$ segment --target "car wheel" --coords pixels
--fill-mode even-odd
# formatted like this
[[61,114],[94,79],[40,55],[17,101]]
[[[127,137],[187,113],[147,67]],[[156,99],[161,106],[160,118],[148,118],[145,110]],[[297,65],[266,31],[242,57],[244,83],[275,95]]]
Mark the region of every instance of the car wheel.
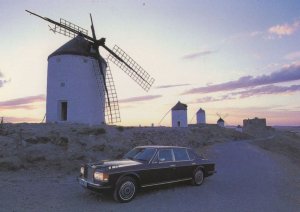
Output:
[[202,169],[200,168],[196,170],[193,175],[192,182],[193,185],[199,186],[203,183],[204,179],[204,174]]
[[122,203],[130,202],[135,197],[137,188],[136,183],[136,181],[131,177],[127,176],[122,178],[118,181],[114,190],[114,194],[113,195],[115,200]]

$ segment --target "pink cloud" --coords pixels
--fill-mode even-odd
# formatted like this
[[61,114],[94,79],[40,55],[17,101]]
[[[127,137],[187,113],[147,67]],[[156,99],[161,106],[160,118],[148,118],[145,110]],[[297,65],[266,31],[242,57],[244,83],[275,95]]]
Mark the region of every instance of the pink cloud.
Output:
[[122,99],[118,101],[121,103],[137,102],[143,101],[146,101],[156,99],[162,97],[162,95],[146,95],[146,96],[130,97],[132,98]]
[[269,85],[265,86],[262,86],[257,88],[249,89],[246,90],[233,93],[231,94],[234,95],[240,95],[240,98],[245,98],[253,96],[263,95],[272,94],[277,94],[288,93],[299,92],[300,90],[300,85],[282,86]]
[[41,94],[42,95],[31,96],[20,98],[13,99],[5,101],[1,101],[0,104],[0,109],[25,109],[29,110],[37,108],[36,107],[35,105],[31,105],[38,102],[45,102],[45,95]]
[[206,56],[217,52],[214,50],[203,50],[205,51],[201,51],[188,54],[183,56],[182,59],[194,59],[205,56]]
[[187,86],[191,84],[184,83],[186,84],[170,84],[157,86],[154,88],[159,89],[169,88],[178,87]]
[[267,85],[275,83],[289,82],[291,81],[300,80],[300,64],[292,64],[282,68],[281,70],[273,72],[268,75],[262,75],[254,77],[255,76],[244,76],[239,78],[239,79],[231,81],[218,84],[201,87],[190,89],[183,93],[184,94],[210,93],[224,91],[229,91],[233,90],[259,86],[263,85]]
[[280,37],[284,36],[291,35],[297,31],[300,25],[300,21],[296,21],[292,24],[288,24],[276,25],[269,28],[268,31],[270,34],[274,34]]
[[286,55],[284,58],[288,60],[295,60],[300,59],[300,51],[295,51],[297,52],[292,52]]
[[298,92],[300,91],[300,85],[282,86],[269,85],[265,86],[262,86],[254,88],[247,89],[237,92],[228,93],[228,94],[217,97],[211,96],[207,96],[200,98],[199,98],[194,102],[190,102],[193,103],[205,103],[222,101],[229,100],[247,98],[254,96],[266,95],[277,94],[287,94],[291,93]]
[[195,102],[192,103],[202,103],[215,102],[229,100],[235,99],[235,98],[229,95],[224,95],[220,97],[205,96],[207,97],[198,98]]

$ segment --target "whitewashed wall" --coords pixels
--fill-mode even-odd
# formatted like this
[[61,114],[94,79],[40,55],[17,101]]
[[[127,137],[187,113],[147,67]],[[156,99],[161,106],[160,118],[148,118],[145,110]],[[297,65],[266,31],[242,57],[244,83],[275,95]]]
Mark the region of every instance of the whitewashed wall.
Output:
[[217,125],[221,127],[224,127],[224,125],[225,127],[224,122],[217,122]]
[[199,112],[196,114],[197,124],[206,124],[206,118],[205,111],[200,111],[202,112]]
[[186,127],[188,126],[187,119],[187,110],[172,110],[172,127],[178,127],[178,121],[180,121],[180,127]]
[[105,122],[104,114],[103,110],[105,102],[103,92],[99,89],[94,71],[94,67],[92,62],[97,60],[85,56],[69,55],[60,55],[56,56],[52,56],[48,60],[47,95],[46,112],[46,122],[60,122],[60,114],[59,101],[67,101],[68,105],[67,122],[80,123],[95,125]]

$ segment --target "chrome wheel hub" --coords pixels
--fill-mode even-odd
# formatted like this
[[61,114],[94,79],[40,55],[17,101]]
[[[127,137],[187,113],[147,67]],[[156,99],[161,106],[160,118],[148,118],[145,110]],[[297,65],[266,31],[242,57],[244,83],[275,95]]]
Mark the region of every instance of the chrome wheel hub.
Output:
[[195,175],[195,183],[197,184],[201,184],[203,180],[203,172],[201,171],[197,171]]
[[130,181],[125,181],[127,182],[124,182],[120,188],[119,193],[119,195],[121,199],[126,201],[127,200],[131,199],[133,196],[135,192],[135,187],[134,183]]

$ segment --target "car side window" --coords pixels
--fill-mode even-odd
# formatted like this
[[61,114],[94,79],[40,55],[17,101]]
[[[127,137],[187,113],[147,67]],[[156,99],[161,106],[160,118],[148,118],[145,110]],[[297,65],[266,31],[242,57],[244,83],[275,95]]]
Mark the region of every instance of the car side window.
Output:
[[198,156],[193,150],[189,149],[188,148],[188,152],[190,160],[195,160]]
[[163,149],[159,150],[159,162],[169,162],[173,161],[173,157],[172,150],[170,149]]
[[185,161],[190,160],[186,150],[185,148],[174,148],[173,150],[175,158],[175,161]]
[[153,163],[158,163],[159,162],[158,157],[158,152],[153,159],[152,162]]

